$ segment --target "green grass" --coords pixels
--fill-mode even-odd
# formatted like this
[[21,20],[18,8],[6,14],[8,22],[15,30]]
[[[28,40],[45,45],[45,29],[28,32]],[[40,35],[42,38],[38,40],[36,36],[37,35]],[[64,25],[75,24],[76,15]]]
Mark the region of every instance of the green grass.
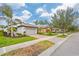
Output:
[[15,38],[9,37],[7,37],[3,36],[3,31],[0,31],[0,49],[2,47],[11,45],[19,43],[25,42],[33,40],[37,39],[36,38],[28,36]]
[[35,40],[35,38],[34,37],[26,36],[26,37],[14,38],[8,37],[0,36],[0,47],[8,46],[11,45],[19,43],[25,42],[33,40]]
[[43,40],[45,41],[41,41],[33,45],[26,47],[15,50],[8,52],[2,55],[3,56],[26,56],[24,55],[31,56],[36,56],[48,48],[54,45],[56,43],[51,42],[47,40]]
[[38,33],[41,35],[52,36],[57,35],[57,33],[49,32],[47,33]]
[[58,34],[56,33],[52,33],[48,32],[50,33],[44,34],[48,36],[53,36]]
[[61,35],[56,36],[62,38],[64,38],[68,36],[66,35],[61,34]]
[[43,40],[45,41],[40,41],[40,42],[36,44],[41,45],[45,45],[45,43],[47,47],[49,44],[49,46],[53,44],[54,45],[56,43],[53,43],[47,40]]

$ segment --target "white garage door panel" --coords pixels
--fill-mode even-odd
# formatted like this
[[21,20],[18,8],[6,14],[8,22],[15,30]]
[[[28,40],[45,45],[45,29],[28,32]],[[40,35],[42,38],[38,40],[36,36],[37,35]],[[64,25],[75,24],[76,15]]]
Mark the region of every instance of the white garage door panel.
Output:
[[33,28],[27,28],[26,31],[27,36],[28,35],[32,35],[37,34],[37,29]]

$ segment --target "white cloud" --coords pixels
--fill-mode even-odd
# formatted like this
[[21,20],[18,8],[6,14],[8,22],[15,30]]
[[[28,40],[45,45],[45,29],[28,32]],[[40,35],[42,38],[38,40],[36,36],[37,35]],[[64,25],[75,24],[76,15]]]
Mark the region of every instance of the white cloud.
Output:
[[52,16],[56,11],[53,7],[51,10],[50,16]]
[[51,15],[46,11],[45,11],[39,16],[42,17],[47,17]]
[[25,10],[22,12],[23,14],[22,18],[27,20],[28,19],[32,16],[31,12],[27,11],[29,10]]
[[[46,9],[42,8],[38,8],[36,11],[36,13],[40,14],[40,17],[48,17],[53,16],[54,13],[56,13],[56,11],[60,9],[64,9],[64,10],[68,8],[66,7],[71,7],[72,8],[76,6],[76,3],[63,3],[63,4],[58,6],[54,9],[55,8],[52,8],[50,14]],[[77,8],[78,7],[79,7],[78,5]],[[45,6],[46,8],[46,5]],[[78,9],[79,9],[79,8],[78,8]]]
[[38,8],[36,11],[36,13],[40,13],[44,12],[43,8]]
[[57,7],[56,9],[67,9],[67,7],[72,7],[70,8],[74,7],[75,3],[67,3],[65,4],[64,2],[63,4]]
[[17,19],[16,18],[21,20],[22,21],[28,20],[32,15],[31,12],[27,11],[29,10],[26,10],[22,11],[23,15],[21,16],[16,16],[14,13],[13,18],[13,19]]
[[56,11],[60,9],[64,9],[64,10],[68,8],[66,7],[69,7],[74,8],[76,4],[77,3],[62,3],[64,4],[57,6],[54,10],[52,7],[50,15],[54,15],[52,14],[56,13]]
[[64,9],[64,10],[68,8],[66,7],[71,7],[72,8],[77,4],[75,3],[63,3],[62,5],[58,6],[56,7],[58,8],[52,9],[50,10],[55,13],[58,9]]
[[40,14],[40,17],[48,17],[49,15],[49,14],[46,9],[40,8],[39,7],[36,11],[37,14]]

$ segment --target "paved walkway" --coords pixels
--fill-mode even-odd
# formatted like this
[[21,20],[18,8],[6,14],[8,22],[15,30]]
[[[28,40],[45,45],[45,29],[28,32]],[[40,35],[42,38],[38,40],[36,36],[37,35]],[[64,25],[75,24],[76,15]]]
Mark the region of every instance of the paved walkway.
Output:
[[74,34],[64,43],[58,48],[57,48],[55,52],[50,55],[53,56],[79,56],[79,33],[76,33]]
[[38,34],[34,35],[30,35],[39,39],[41,39],[49,37],[50,36],[41,35]]
[[48,36],[42,35],[36,34],[38,35],[30,35],[37,38],[40,40],[44,39],[47,40],[51,41],[52,42],[57,43],[61,41],[63,41],[55,36]]

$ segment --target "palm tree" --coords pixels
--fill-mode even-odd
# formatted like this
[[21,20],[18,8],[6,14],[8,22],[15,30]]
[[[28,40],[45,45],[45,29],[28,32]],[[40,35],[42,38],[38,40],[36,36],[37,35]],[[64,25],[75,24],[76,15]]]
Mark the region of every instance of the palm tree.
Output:
[[4,4],[2,5],[4,6],[0,7],[0,12],[2,12],[2,14],[6,16],[8,19],[7,18],[8,26],[9,28],[10,26],[11,37],[13,37],[13,31],[12,24],[13,26],[12,19],[13,15],[12,8],[6,4]]

